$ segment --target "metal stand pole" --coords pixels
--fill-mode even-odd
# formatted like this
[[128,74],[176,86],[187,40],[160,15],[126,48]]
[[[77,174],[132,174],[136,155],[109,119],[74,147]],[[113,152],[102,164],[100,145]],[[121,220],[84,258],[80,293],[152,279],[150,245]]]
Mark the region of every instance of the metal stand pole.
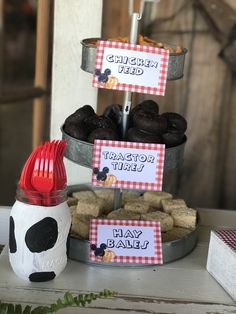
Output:
[[122,193],[121,189],[117,188],[115,188],[114,191],[114,209],[116,210],[120,208],[121,208],[122,194]]
[[[130,92],[125,92],[124,97],[123,107],[122,116],[122,136],[123,140],[125,140],[128,127],[128,121],[131,104],[132,93]],[[139,13],[133,13],[132,16],[131,26],[130,37],[130,43],[132,44],[136,44],[137,42],[138,31]],[[121,189],[114,189],[114,194],[115,192],[114,199],[114,209],[117,209],[121,207],[122,194]]]

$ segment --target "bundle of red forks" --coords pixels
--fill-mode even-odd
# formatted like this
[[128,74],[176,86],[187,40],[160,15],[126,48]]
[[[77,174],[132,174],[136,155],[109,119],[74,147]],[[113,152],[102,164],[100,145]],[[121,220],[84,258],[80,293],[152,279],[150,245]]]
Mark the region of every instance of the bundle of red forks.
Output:
[[19,182],[19,186],[25,193],[28,197],[28,202],[38,205],[51,205],[50,195],[55,195],[59,192],[65,189],[67,182],[66,172],[63,160],[64,153],[66,146],[66,141],[62,140],[53,140],[45,143],[37,147],[31,154],[27,160],[23,168]]

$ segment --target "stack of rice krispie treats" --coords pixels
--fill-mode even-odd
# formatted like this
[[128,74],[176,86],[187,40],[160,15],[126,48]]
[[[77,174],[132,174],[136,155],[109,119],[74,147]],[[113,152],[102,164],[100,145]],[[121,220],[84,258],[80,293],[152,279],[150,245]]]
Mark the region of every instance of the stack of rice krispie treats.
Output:
[[84,239],[89,239],[90,220],[94,218],[114,219],[135,220],[155,220],[160,221],[163,242],[173,241],[184,237],[196,228],[197,218],[197,212],[194,208],[189,208],[183,199],[175,198],[169,193],[162,191],[147,191],[142,194],[135,191],[123,191],[122,196],[122,204],[120,209],[113,210],[114,198],[114,190],[110,189],[97,189],[93,190],[73,192],[67,201],[71,210],[72,222],[71,232],[72,236]]

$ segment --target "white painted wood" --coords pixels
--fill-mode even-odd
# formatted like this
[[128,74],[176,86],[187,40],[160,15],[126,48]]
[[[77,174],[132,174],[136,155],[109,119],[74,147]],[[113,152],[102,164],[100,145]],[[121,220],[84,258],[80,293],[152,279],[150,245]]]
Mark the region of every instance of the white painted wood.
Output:
[[8,243],[9,225],[9,219],[11,207],[1,207],[0,205],[0,245],[4,245]]
[[[236,313],[236,304],[226,292],[211,275],[207,272],[206,267],[208,247],[209,227],[203,219],[208,216],[207,214],[208,210],[200,209],[200,213],[202,225],[200,229],[200,235],[198,244],[195,250],[187,256],[175,262],[160,266],[155,267],[151,266],[139,268],[132,268],[116,267],[112,268],[91,266],[70,260],[69,261],[65,270],[60,276],[51,282],[39,283],[28,283],[16,277],[10,268],[7,250],[0,257],[0,299],[5,301],[38,304],[48,304],[54,302],[66,292],[69,290],[75,293],[97,291],[101,290],[105,288],[118,291],[120,294],[117,298],[99,301],[87,309],[75,310],[72,309],[60,311],[65,314],[74,313],[166,313],[188,314],[221,313]],[[212,216],[218,216],[224,224],[231,219],[236,219],[236,212],[231,216],[231,211],[221,211],[211,210]],[[219,228],[220,223],[212,227]]]
[[[201,256],[204,263],[198,265],[198,260],[188,268],[187,257],[185,263],[185,267],[178,267],[178,264],[173,263],[159,267],[147,267],[136,269],[114,267],[113,269],[102,267],[89,266],[75,261],[70,260],[64,272],[55,280],[51,282],[31,284],[29,290],[29,283],[21,280],[10,270],[8,255],[3,255],[0,259],[0,270],[5,269],[1,274],[0,285],[0,295],[12,300],[18,301],[31,301],[32,303],[47,302],[49,291],[52,299],[55,291],[98,291],[107,288],[126,295],[134,295],[140,297],[149,297],[173,299],[185,300],[197,302],[204,302],[217,303],[233,304],[234,302],[211,275],[205,270],[206,260],[206,255]],[[6,281],[14,292],[12,296],[8,296],[9,290],[7,291],[5,286]],[[31,293],[31,289],[41,291],[41,296],[39,301],[37,294]],[[24,294],[17,290],[21,288]]]
[[[236,305],[234,304],[207,303],[201,303],[190,301],[162,298],[140,297],[122,295],[117,296],[117,297],[109,299],[97,300],[85,308],[76,309],[76,308],[64,309],[58,312],[64,314],[75,313],[90,314],[97,313],[101,314],[106,313],[112,313],[116,314],[127,313],[131,314],[140,313],[155,314],[159,313],[184,314],[207,314],[212,313],[223,314],[235,313]],[[53,302],[64,295],[59,289],[53,296],[48,292],[42,293],[41,291],[33,290],[31,294],[34,300],[35,299],[43,305],[45,304],[45,300],[49,303]],[[19,289],[15,289],[14,293],[16,301],[19,295]],[[21,293],[29,293],[30,287],[23,289]],[[11,298],[9,302],[12,302]]]
[[[101,33],[102,0],[56,0],[54,6],[54,31],[53,54],[52,91],[51,118],[51,133],[50,135],[52,139],[60,139],[61,135],[60,128],[66,117],[85,104],[89,104],[95,108],[97,104],[97,89],[92,87],[92,75],[85,72],[80,69],[82,48],[80,43],[82,39],[90,37],[99,37]],[[91,181],[91,171],[66,160],[65,162],[67,170],[68,180],[68,184],[77,184]]]

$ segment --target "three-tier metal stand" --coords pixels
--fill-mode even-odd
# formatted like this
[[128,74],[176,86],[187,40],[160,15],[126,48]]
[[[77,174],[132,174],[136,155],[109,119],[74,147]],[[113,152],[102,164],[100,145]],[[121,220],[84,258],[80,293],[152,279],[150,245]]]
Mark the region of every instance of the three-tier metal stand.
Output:
[[[74,162],[82,166],[92,168],[93,150],[93,144],[76,139],[65,133],[62,126],[61,130],[63,139],[67,140],[67,148],[65,152],[65,157]],[[170,262],[182,257],[190,252],[194,247],[197,241],[197,228],[182,239],[162,243],[163,257],[164,263]],[[91,264],[104,266],[125,266],[122,263],[111,263],[93,262],[89,259],[90,247],[90,242],[87,240],[79,239],[75,237],[71,236],[70,240],[69,257],[79,261]],[[85,72],[94,73],[95,62],[96,58],[96,45],[93,43],[100,38],[90,38],[82,40],[82,54],[81,67]],[[180,145],[165,149],[164,175],[171,170],[177,169],[183,164],[184,146],[185,148],[186,139],[185,142]],[[175,80],[180,79],[183,75],[184,61],[187,50],[185,47],[181,53],[170,53],[169,58],[167,77],[167,80]],[[142,0],[140,3],[140,13],[133,12],[133,0],[129,0],[129,11],[131,18],[130,41],[131,44],[136,44],[137,42],[139,21],[141,20],[145,2],[149,1],[154,2],[158,2],[161,0]],[[124,92],[124,95],[122,111],[122,139],[126,141],[126,135],[129,125],[129,115],[132,103],[132,92]],[[122,190],[118,188],[114,188],[114,208],[115,210],[121,207],[122,194]],[[69,187],[69,192],[84,190],[91,190],[91,185],[77,185]],[[143,267],[146,265],[134,264],[125,264],[126,267]],[[176,45],[172,45],[174,49]]]

